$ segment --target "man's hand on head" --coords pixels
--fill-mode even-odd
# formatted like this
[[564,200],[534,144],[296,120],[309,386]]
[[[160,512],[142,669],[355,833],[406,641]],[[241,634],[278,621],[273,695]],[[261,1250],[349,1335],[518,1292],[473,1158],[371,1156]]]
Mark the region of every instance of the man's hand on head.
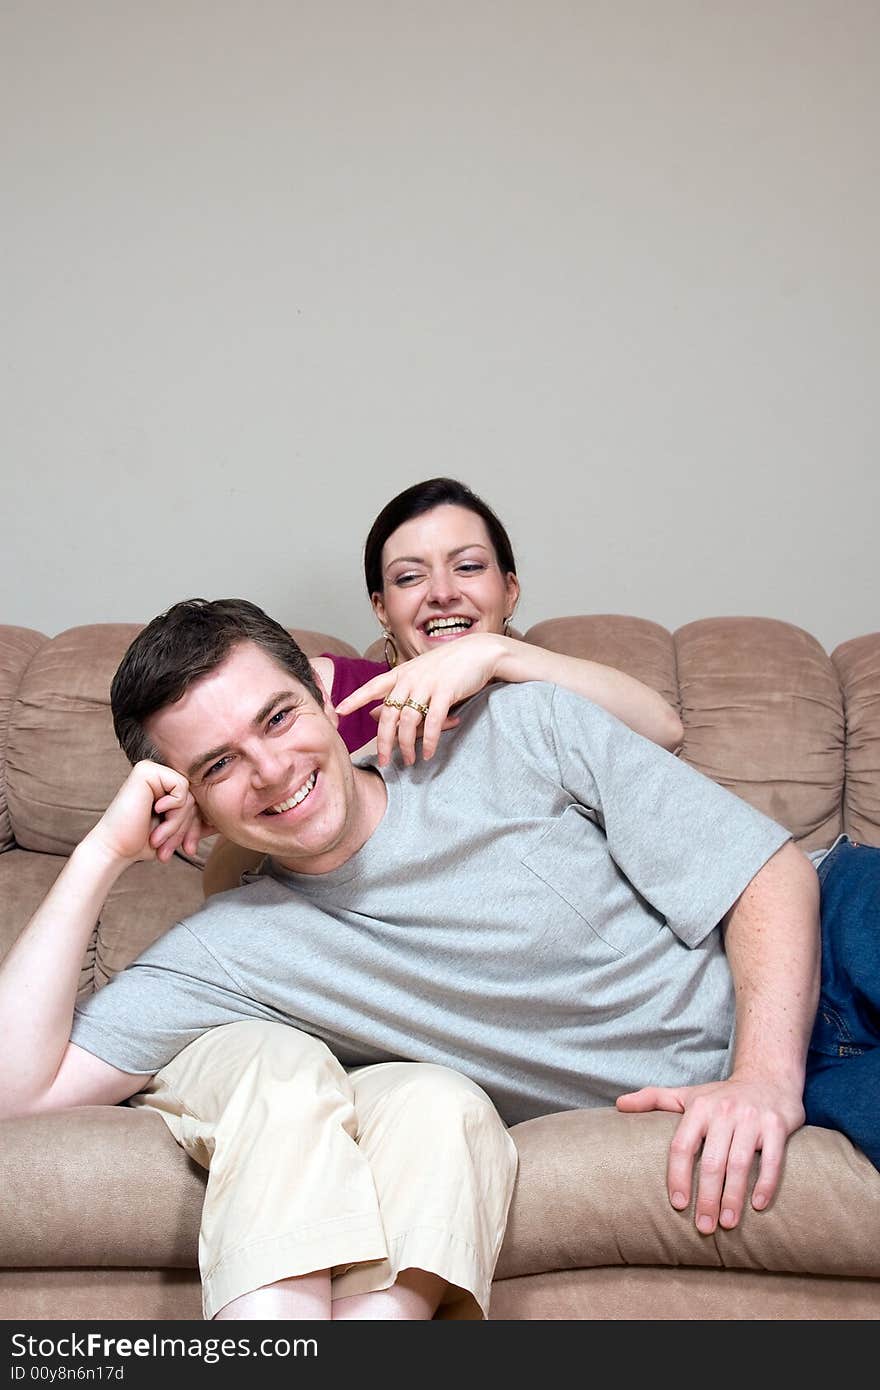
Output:
[[87,839],[113,862],[124,864],[153,859],[166,863],[179,847],[187,853],[194,854],[202,837],[213,829],[203,822],[186,777],[170,768],[145,759],[135,765],[114,799]]
[[751,1196],[752,1207],[760,1211],[769,1204],[778,1186],[787,1138],[805,1123],[801,1097],[775,1081],[733,1076],[727,1080],[689,1087],[649,1087],[617,1098],[617,1109],[627,1112],[663,1110],[683,1115],[671,1143],[667,1172],[667,1189],[672,1206],[684,1211],[691,1201],[694,1161],[700,1156],[700,1171],[695,1207],[695,1223],[702,1234],[711,1234],[719,1224],[727,1230],[738,1225],[747,1196],[748,1182],[755,1154],[760,1152],[759,1172]]

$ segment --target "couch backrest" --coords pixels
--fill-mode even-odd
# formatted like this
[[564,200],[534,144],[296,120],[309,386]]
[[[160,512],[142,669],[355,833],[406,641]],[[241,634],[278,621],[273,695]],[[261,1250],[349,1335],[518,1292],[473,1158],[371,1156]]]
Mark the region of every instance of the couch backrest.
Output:
[[[862,842],[880,845],[880,632],[843,643],[831,656],[803,629],[770,619],[722,618],[693,622],[673,633],[647,620],[617,615],[593,615],[546,620],[526,632],[527,641],[622,668],[650,684],[680,709],[685,729],[682,757],[788,827],[807,849],[828,843],[843,829]],[[0,628],[0,851],[13,847],[66,855],[97,820],[127,773],[127,764],[114,739],[108,701],[110,680],[137,625],[101,624],[71,629],[51,639],[24,628]],[[291,629],[309,656],[325,651],[356,656],[353,646],[319,632]]]
[[7,769],[9,761],[9,731],[24,673],[34,655],[49,639],[42,634],[30,629],[12,626],[0,626],[0,852],[10,849],[15,842],[8,808],[7,787]]
[[880,632],[845,643],[829,656],[815,639],[797,626],[769,619],[735,617],[700,620],[671,633],[659,625],[623,616],[592,615],[546,621],[527,630],[527,641],[622,668],[657,689],[679,708],[684,726],[683,759],[788,827],[806,850],[829,844],[842,829],[864,843],[880,845]]

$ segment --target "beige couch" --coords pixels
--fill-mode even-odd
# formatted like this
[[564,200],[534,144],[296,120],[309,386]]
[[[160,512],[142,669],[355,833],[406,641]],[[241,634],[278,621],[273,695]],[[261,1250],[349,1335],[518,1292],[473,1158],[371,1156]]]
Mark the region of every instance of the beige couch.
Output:
[[[664,1195],[665,1152],[675,1121],[667,1115],[621,1116],[611,1109],[551,1115],[514,1127],[521,1170],[493,1292],[492,1317],[505,1319],[670,1318],[871,1318],[880,1316],[880,1175],[840,1134],[804,1129],[790,1142],[780,1194],[766,1213],[747,1212],[740,1230],[699,1237],[690,1215],[673,1212]],[[847,641],[829,657],[807,632],[776,621],[732,618],[698,621],[674,633],[636,618],[591,616],[542,622],[526,635],[541,644],[618,665],[659,689],[681,709],[685,730],[683,758],[790,827],[804,848],[829,844],[842,829],[864,843],[880,844],[880,633]],[[0,1319],[199,1318],[197,1239],[204,1175],[175,1146],[158,1115],[119,1107],[97,1107],[7,1122],[0,1129]],[[96,820],[127,772],[114,741],[107,703],[110,679],[135,627],[100,625],[73,629],[52,639],[24,628],[0,627],[0,943],[5,951],[54,880],[70,850]],[[202,900],[200,868],[177,857],[169,866],[137,865],[124,875],[106,903],[82,967],[81,992],[98,989],[176,918]],[[355,652],[348,645],[314,633],[297,633],[308,652]]]

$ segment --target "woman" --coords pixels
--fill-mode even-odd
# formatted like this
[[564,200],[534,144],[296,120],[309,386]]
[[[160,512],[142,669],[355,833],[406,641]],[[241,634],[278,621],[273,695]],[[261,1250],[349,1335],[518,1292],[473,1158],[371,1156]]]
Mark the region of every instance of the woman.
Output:
[[[488,1097],[464,1075],[425,1063],[385,1062],[347,1072],[319,1040],[286,1025],[251,1021],[207,1032],[158,1074],[140,1103],[158,1108],[191,1157],[211,1168],[199,1250],[207,1317],[426,1318],[441,1301],[463,1296],[485,1313],[516,1171],[516,1148]],[[434,755],[440,734],[458,722],[449,710],[493,680],[556,682],[603,705],[643,734],[670,748],[680,742],[681,723],[661,697],[621,672],[537,648],[506,635],[520,592],[510,540],[501,522],[482,500],[456,480],[437,478],[413,486],[389,502],[372,525],[365,547],[366,585],[386,638],[385,663],[323,655],[311,662],[318,681],[339,715],[339,731],[351,752],[376,739],[380,765],[398,744],[405,762],[414,763],[418,736],[426,759]],[[205,873],[206,895],[235,885],[258,856],[223,842],[213,852]],[[365,1224],[375,1218],[387,1249],[379,1250],[365,1238]]]
[[[375,736],[379,763],[385,766],[396,743],[406,764],[415,762],[419,737],[423,758],[433,757],[442,731],[455,726],[450,709],[494,680],[513,682],[540,680],[556,683],[606,708],[637,732],[672,751],[680,745],[683,730],[677,714],[659,694],[628,675],[597,663],[552,652],[507,635],[520,592],[510,537],[500,520],[485,502],[462,483],[449,478],[435,478],[414,485],[393,498],[376,517],[365,542],[364,565],[367,590],[385,636],[385,663],[327,655],[314,658],[311,664],[339,719],[339,731],[350,751],[367,750]],[[256,867],[258,855],[221,841],[212,852],[203,876],[205,896],[237,886],[243,872]]]

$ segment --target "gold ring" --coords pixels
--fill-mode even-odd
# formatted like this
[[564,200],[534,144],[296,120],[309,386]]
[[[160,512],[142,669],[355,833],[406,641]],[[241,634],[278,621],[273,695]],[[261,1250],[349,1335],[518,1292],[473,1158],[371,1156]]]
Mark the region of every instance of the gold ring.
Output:
[[406,702],[396,699],[389,695],[389,696],[384,699],[383,704],[386,706],[402,710]]
[[419,712],[423,717],[427,716],[429,708],[429,704],[423,704],[416,701],[411,698],[407,698],[404,703],[407,706]]

